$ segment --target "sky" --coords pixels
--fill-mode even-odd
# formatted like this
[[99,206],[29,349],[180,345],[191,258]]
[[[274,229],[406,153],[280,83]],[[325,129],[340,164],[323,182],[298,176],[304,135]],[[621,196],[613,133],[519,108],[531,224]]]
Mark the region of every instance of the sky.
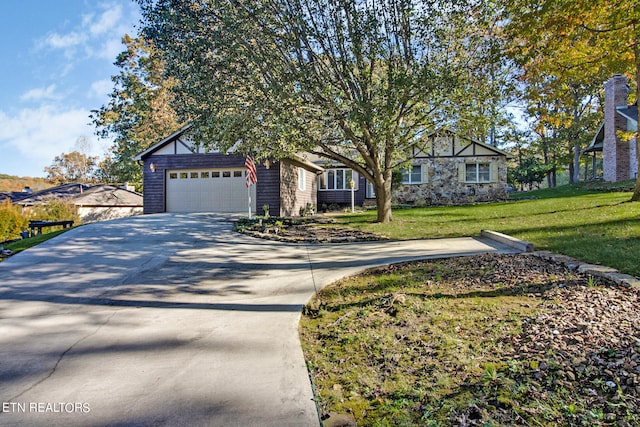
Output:
[[95,137],[95,127],[90,124],[90,113],[108,102],[108,95],[114,87],[110,77],[119,71],[113,64],[118,54],[125,49],[120,40],[125,34],[136,35],[140,19],[139,6],[132,0],[0,0],[0,15],[2,23],[0,27],[0,173],[19,176],[45,177],[44,167],[51,165],[56,155],[73,151],[78,147],[78,141],[87,140],[90,155],[103,156],[111,145],[111,141]]

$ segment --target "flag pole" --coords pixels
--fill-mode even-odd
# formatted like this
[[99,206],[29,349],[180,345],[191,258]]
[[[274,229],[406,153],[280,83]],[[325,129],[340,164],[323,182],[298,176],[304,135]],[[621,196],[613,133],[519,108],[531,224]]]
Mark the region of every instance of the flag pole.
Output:
[[247,187],[248,197],[248,217],[250,221],[252,219],[251,200],[251,186],[249,186]]

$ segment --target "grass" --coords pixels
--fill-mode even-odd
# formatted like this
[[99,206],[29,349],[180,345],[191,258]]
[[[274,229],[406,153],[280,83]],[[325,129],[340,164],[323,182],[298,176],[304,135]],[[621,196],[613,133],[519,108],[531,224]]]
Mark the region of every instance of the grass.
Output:
[[72,228],[67,228],[39,235],[25,239],[23,239],[4,245],[4,248],[12,251],[17,253],[35,246],[40,244],[65,232]]
[[[378,268],[338,282],[320,291],[305,308],[300,327],[303,349],[316,386],[316,400],[322,413],[350,414],[362,426],[414,426],[476,425],[495,426],[528,425],[550,426],[563,425],[639,425],[638,402],[635,392],[621,393],[603,385],[604,371],[591,364],[591,352],[599,352],[588,344],[569,358],[567,350],[554,351],[554,334],[524,333],[525,322],[535,318],[543,319],[541,328],[554,329],[546,323],[565,318],[562,313],[553,317],[553,307],[565,307],[561,292],[574,289],[578,292],[599,292],[599,285],[557,266],[550,267],[528,255],[498,257],[486,255],[478,257],[416,262]],[[570,380],[578,356],[588,365]],[[543,345],[547,350],[541,353],[533,345]],[[573,299],[571,291],[564,298],[569,301]],[[617,351],[609,350],[614,360]]]
[[628,274],[640,277],[640,265],[637,261],[640,253],[640,203],[630,202],[631,192],[614,190],[629,186],[604,187],[606,191],[592,185],[568,186],[517,195],[515,201],[465,206],[452,206],[400,209],[394,210],[392,223],[385,224],[375,223],[375,211],[337,217],[338,222],[364,231],[382,234],[394,239],[435,238],[478,235],[483,228],[508,234],[533,243],[537,250],[546,250],[571,256],[586,262],[610,266]]

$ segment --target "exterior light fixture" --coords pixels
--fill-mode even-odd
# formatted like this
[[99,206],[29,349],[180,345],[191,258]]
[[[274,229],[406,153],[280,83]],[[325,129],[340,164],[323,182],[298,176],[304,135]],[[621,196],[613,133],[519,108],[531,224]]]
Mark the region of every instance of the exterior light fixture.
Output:
[[271,165],[271,161],[268,159],[267,158],[264,162],[264,167],[265,165],[266,169],[270,169]]
[[149,166],[149,168],[151,171],[151,172],[155,173],[156,169],[156,167],[154,163],[152,161]]

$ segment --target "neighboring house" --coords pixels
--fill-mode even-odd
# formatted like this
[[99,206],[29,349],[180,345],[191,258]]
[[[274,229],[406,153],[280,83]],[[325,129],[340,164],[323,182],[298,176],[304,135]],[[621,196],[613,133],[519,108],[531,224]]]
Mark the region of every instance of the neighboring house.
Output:
[[14,202],[17,205],[21,205],[24,209],[55,200],[61,200],[73,204],[77,209],[78,216],[86,223],[142,214],[143,203],[142,195],[128,188],[119,187],[101,184],[80,184],[76,183],[63,185],[32,193]]
[[133,158],[143,163],[144,213],[177,212],[216,212],[237,213],[248,212],[248,200],[251,196],[252,212],[264,213],[263,207],[268,206],[270,215],[281,216],[296,216],[309,205],[317,206],[317,181],[316,174],[321,172],[322,168],[300,157],[291,158],[257,165],[257,183],[247,189],[246,184],[245,156],[204,150],[189,137],[190,126],[187,125]]
[[[376,199],[372,187],[363,176],[340,164],[308,154],[273,162],[257,165],[257,184],[246,190],[245,156],[204,150],[189,137],[190,126],[186,126],[133,158],[143,164],[144,213],[177,212],[247,212],[249,195],[252,201],[252,212],[263,214],[263,206],[268,205],[270,214],[277,216],[297,216],[307,206],[349,205],[351,201],[351,182],[354,182],[354,203],[361,206],[369,199]],[[403,172],[403,185],[393,195],[398,203],[418,205],[462,204],[506,199],[507,153],[489,145],[459,137],[452,132],[442,131],[433,134],[420,152],[416,152],[411,166]]]
[[620,132],[637,132],[638,126],[638,109],[637,104],[629,106],[628,101],[629,92],[628,79],[621,75],[616,75],[605,83],[605,101],[604,112],[605,118],[591,144],[582,152],[591,156],[591,178],[599,178],[597,164],[599,155],[602,155],[602,177],[604,181],[613,182],[636,179],[638,175],[638,157],[637,142],[635,138],[628,141],[620,139]]

